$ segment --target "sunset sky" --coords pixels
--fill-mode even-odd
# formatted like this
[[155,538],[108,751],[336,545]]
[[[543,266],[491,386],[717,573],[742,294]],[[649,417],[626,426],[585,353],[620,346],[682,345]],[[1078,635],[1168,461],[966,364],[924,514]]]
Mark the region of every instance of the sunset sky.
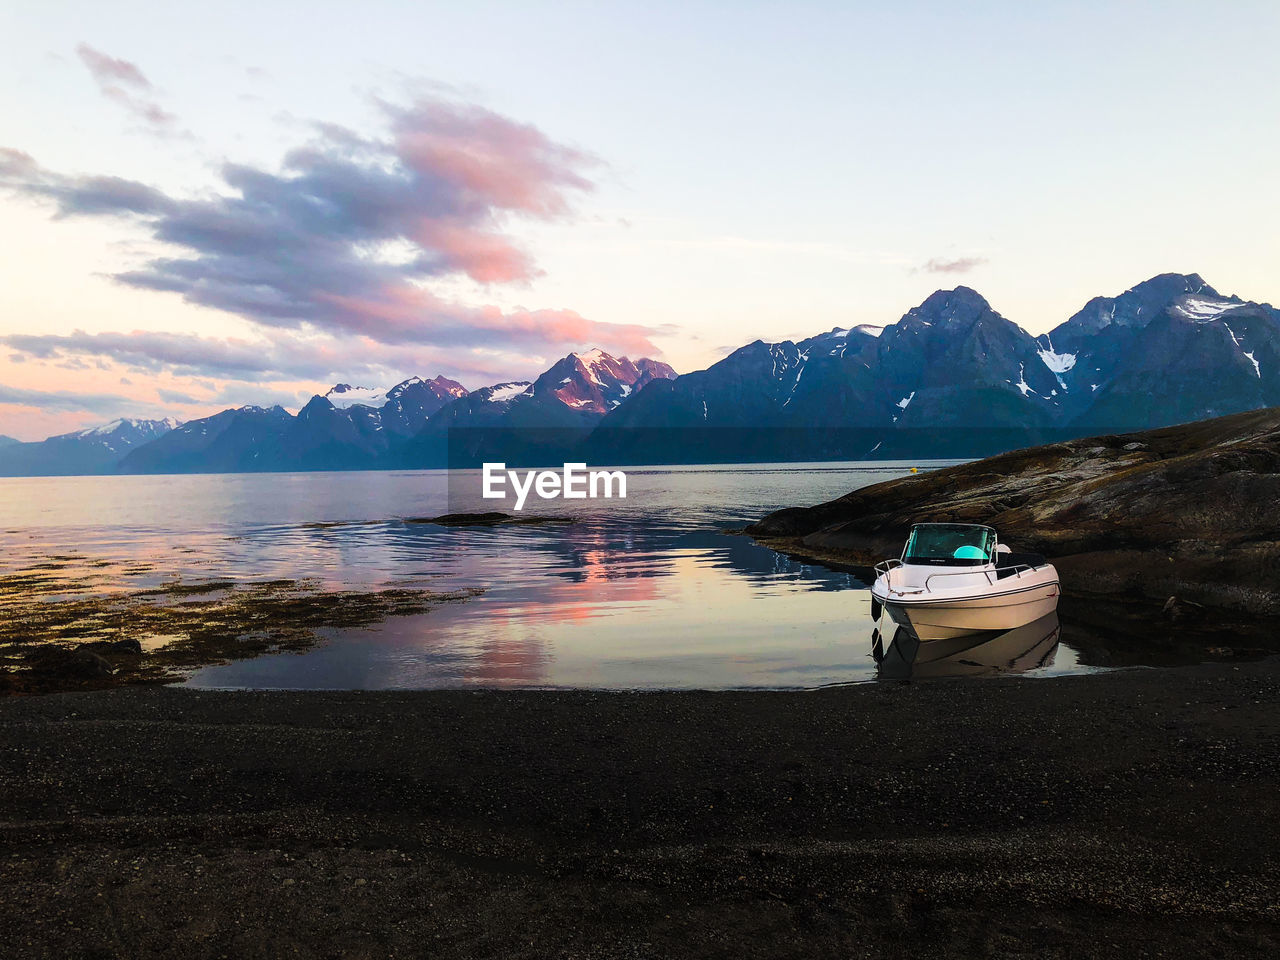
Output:
[[1280,3],[1180,3],[303,3],[7,3],[0,14],[0,433],[29,440],[122,416],[198,417],[241,403],[298,405],[337,380],[374,386],[443,372],[470,387],[535,374],[577,347],[664,358],[681,372],[702,368],[749,340],[803,337],[835,326],[891,322],[937,287],[973,285],[1004,315],[1037,334],[1062,321],[1096,294],[1115,294],[1160,271],[1198,272],[1222,292],[1280,303],[1280,84],[1276,80]]

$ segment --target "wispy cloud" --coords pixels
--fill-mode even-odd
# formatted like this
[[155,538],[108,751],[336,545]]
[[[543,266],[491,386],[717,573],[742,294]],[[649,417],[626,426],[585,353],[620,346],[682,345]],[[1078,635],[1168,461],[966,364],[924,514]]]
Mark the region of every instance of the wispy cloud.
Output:
[[[0,186],[54,203],[58,217],[120,217],[146,227],[154,238],[181,253],[155,258],[114,276],[119,282],[139,288],[177,293],[191,303],[235,313],[268,330],[362,338],[383,345],[429,346],[487,357],[495,348],[552,354],[581,345],[598,345],[634,355],[659,353],[651,339],[657,328],[595,321],[568,309],[504,309],[460,303],[436,292],[440,283],[465,278],[482,285],[524,283],[540,274],[536,263],[508,232],[511,219],[553,220],[568,214],[574,198],[593,189],[588,174],[599,161],[578,150],[555,142],[537,129],[471,104],[423,96],[407,106],[380,102],[386,133],[372,137],[330,124],[316,124],[311,140],[288,152],[277,170],[227,162],[221,169],[222,194],[187,198],[124,178],[52,172],[23,151],[0,149]],[[113,82],[147,83],[135,66],[93,52],[97,75]],[[136,334],[115,334],[95,342],[111,355],[145,338]],[[10,348],[36,353],[49,341],[9,338]],[[223,348],[204,341],[205,364],[228,362]],[[95,345],[80,335],[78,345],[63,343],[57,349],[87,351]],[[152,339],[147,355],[162,348]]]
[[114,394],[80,393],[62,390],[40,390],[12,387],[0,384],[0,405],[15,405],[33,407],[46,411],[82,413],[91,413],[106,416],[138,413],[141,409],[139,403],[130,397]]
[[289,331],[264,330],[259,338],[223,338],[162,331],[145,331],[92,333],[77,329],[69,334],[0,334],[0,344],[17,351],[10,359],[41,361],[63,366],[90,359],[101,365],[104,360],[123,368],[157,376],[163,374],[250,383],[265,389],[265,384],[280,381],[334,382],[340,380],[374,383],[391,382],[410,375],[433,375],[444,372],[473,387],[542,371],[551,358],[541,354],[522,354],[517,347],[462,352],[432,345],[386,344],[367,337],[323,334],[302,337]]
[[205,337],[194,334],[152,331],[89,333],[78,329],[70,334],[13,334],[0,337],[0,343],[39,360],[57,361],[86,356],[107,358],[125,367],[154,374],[165,373],[257,382],[274,379],[325,379],[347,369],[377,366],[379,361],[389,359],[387,351],[369,350],[369,344],[328,340],[318,342],[286,336],[246,339]]
[[932,258],[917,269],[927,273],[934,273],[957,274],[966,273],[989,262],[986,257],[976,256],[969,256],[952,259],[940,258]]
[[76,49],[76,53],[90,73],[102,94],[123,107],[137,119],[141,121],[153,132],[165,134],[176,133],[178,118],[160,106],[155,96],[154,87],[138,66],[129,61],[113,57],[82,42]]
[[205,401],[186,392],[167,389],[165,388],[158,388],[157,394],[161,401],[166,404],[189,405],[197,405]]

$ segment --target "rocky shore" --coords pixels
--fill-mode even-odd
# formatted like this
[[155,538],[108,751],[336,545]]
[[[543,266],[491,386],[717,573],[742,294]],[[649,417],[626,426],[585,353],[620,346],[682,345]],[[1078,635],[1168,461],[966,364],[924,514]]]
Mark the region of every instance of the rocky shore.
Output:
[[108,563],[77,556],[58,556],[12,572],[0,573],[0,696],[86,690],[138,684],[177,683],[199,666],[262,655],[303,651],[319,643],[324,628],[368,626],[393,617],[426,612],[441,604],[462,601],[480,594],[479,589],[439,592],[420,589],[334,590],[310,580],[168,580],[150,587],[122,586],[123,576]]
[[1280,661],[1125,672],[1056,680],[871,684],[803,693],[206,692],[149,687],[0,700],[0,942],[10,958],[540,957],[1272,957],[1280,945]]
[[1027,449],[866,487],[823,505],[777,511],[745,531],[770,547],[828,562],[864,566],[899,554],[911,523],[922,521],[974,522],[992,524],[1015,549],[1045,553],[1057,565],[1066,597],[1141,598],[1162,605],[1176,598],[1170,612],[1181,614],[1203,609],[1227,616],[1268,617],[1280,615],[1280,407],[1152,431],[1090,438]]

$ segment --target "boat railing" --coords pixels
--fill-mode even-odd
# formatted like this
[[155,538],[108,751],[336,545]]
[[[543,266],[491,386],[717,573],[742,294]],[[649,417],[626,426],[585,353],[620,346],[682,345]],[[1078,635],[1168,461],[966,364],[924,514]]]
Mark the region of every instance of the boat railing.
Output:
[[977,570],[931,574],[925,579],[924,590],[928,593],[930,581],[935,578],[946,577],[984,575],[990,585],[994,585],[998,579],[1020,578],[1024,572],[1034,572],[1037,568],[1029,564],[1016,564],[1004,567],[987,567]]
[[1039,569],[1036,565],[1022,563],[1001,567],[989,565],[982,568],[942,573],[929,574],[920,589],[908,590],[893,587],[889,575],[891,571],[905,566],[901,560],[891,559],[878,564],[873,568],[878,576],[884,576],[889,590],[900,595],[926,592],[930,592],[930,582],[936,578],[984,575],[989,585],[994,585],[998,580],[1011,578],[1018,579],[1025,573]]

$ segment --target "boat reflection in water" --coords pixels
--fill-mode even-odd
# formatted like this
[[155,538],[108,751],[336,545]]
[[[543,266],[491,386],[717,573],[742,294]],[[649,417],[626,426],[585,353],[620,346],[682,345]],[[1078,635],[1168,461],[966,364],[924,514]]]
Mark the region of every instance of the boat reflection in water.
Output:
[[906,627],[896,625],[886,616],[880,624],[893,633],[886,648],[879,626],[873,633],[873,652],[879,677],[889,679],[991,676],[1023,673],[1052,665],[1060,636],[1059,615],[1054,611],[1034,621],[1004,632],[989,632],[947,639],[921,641]]

